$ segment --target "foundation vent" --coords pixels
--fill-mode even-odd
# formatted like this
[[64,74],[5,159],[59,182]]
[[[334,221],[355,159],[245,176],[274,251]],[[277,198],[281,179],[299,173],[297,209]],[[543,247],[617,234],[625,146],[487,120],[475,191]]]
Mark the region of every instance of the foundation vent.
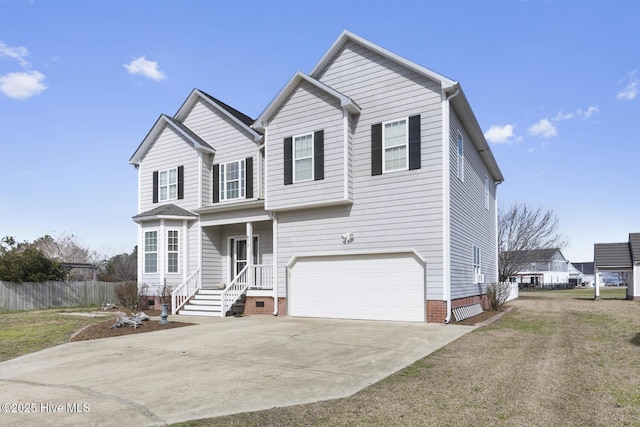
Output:
[[475,304],[467,305],[459,307],[453,308],[452,311],[457,322],[469,318],[483,313],[483,310],[479,302]]

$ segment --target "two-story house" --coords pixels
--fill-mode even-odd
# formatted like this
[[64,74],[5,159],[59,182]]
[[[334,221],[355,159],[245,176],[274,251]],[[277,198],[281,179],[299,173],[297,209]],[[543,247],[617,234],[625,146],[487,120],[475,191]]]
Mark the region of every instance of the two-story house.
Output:
[[162,114],[129,161],[138,169],[139,207],[134,219],[139,225],[139,286],[147,285],[151,295],[164,283],[174,287],[173,311],[182,314],[224,315],[238,298],[244,299],[247,314],[285,314],[291,316],[442,322],[449,320],[452,308],[483,301],[487,284],[497,282],[497,186],[504,179],[459,83],[414,63],[345,30],[309,74],[297,72],[255,121],[202,91],[194,90],[173,118]]

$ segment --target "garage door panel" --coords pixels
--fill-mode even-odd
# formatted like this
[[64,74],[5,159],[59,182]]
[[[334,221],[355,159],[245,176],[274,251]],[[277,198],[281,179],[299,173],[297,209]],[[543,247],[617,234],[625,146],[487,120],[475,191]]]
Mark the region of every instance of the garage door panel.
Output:
[[300,258],[291,269],[289,285],[289,311],[292,316],[311,317],[326,317],[356,319],[424,321],[425,312],[424,283],[424,266],[411,254],[386,254],[379,255],[337,256]]

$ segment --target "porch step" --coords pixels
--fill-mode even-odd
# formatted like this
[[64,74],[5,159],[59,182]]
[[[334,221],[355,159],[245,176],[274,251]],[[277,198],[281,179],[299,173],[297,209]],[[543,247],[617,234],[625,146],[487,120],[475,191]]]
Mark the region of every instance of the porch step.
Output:
[[222,294],[223,290],[201,289],[191,298],[189,302],[182,307],[177,313],[181,315],[202,316],[220,317],[222,306]]

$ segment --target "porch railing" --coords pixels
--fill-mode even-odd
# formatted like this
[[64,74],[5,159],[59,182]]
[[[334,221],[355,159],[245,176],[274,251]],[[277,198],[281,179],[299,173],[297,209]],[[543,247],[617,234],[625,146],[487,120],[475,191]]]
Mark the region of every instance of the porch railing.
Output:
[[172,314],[176,314],[179,309],[192,297],[194,296],[201,287],[200,276],[200,269],[198,268],[180,285],[173,290],[171,295],[172,301]]
[[273,289],[273,265],[268,265],[259,264],[257,265],[252,265],[251,267],[252,271],[250,272],[248,278],[250,281],[249,288],[254,289]]
[[246,265],[240,272],[224,290],[222,296],[222,309],[221,316],[225,316],[227,312],[248,288],[255,289],[273,289],[273,284],[272,275],[273,269],[273,265]]
[[249,271],[249,267],[247,264],[240,272],[224,290],[222,294],[222,304],[221,317],[225,317],[227,312],[231,307],[247,289],[249,285],[247,278],[247,272]]

